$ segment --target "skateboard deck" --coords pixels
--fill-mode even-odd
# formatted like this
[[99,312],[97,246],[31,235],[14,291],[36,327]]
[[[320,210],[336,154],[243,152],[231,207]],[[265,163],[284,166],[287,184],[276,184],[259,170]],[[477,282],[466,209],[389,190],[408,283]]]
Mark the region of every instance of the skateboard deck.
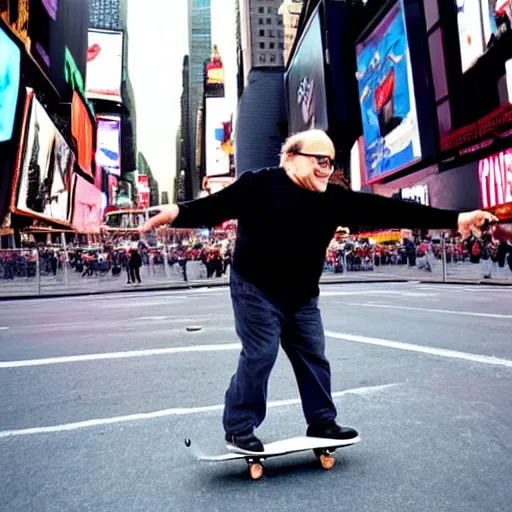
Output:
[[[338,440],[303,436],[299,436],[264,444],[264,452],[243,452],[235,451],[236,447],[227,444],[227,453],[215,455],[208,455],[196,452],[196,457],[198,461],[216,462],[245,459],[249,466],[250,475],[253,480],[259,479],[263,474],[263,468],[262,463],[265,459],[273,457],[305,451],[312,450],[319,459],[324,469],[331,469],[336,461],[332,455],[337,448],[353,445],[361,441],[359,436],[348,440]],[[192,443],[190,439],[185,439],[185,446],[190,447]]]

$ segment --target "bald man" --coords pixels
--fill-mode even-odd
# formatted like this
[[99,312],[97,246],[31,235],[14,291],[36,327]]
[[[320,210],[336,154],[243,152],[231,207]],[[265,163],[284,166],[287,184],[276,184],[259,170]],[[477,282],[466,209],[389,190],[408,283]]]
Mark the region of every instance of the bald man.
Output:
[[[146,223],[143,230],[148,231],[161,224],[172,222],[174,227],[216,226],[229,219],[238,219],[238,230],[230,280],[230,286],[236,330],[242,344],[238,367],[226,392],[223,422],[227,440],[234,450],[245,453],[260,452],[265,448],[253,431],[265,420],[268,380],[281,344],[292,365],[297,381],[309,436],[349,440],[358,436],[357,430],[336,424],[337,411],[332,399],[330,366],[324,354],[325,341],[321,315],[318,307],[319,283],[327,247],[338,224],[352,228],[359,224],[381,228],[458,228],[465,237],[485,221],[496,221],[495,217],[484,211],[464,213],[437,209],[369,194],[357,193],[329,183],[333,171],[335,150],[331,139],[322,131],[312,130],[291,136],[283,146],[279,167],[244,173],[235,183],[209,197],[164,207],[162,212]],[[300,257],[290,257],[290,239],[301,244]],[[271,256],[263,257],[267,247],[271,249]]]

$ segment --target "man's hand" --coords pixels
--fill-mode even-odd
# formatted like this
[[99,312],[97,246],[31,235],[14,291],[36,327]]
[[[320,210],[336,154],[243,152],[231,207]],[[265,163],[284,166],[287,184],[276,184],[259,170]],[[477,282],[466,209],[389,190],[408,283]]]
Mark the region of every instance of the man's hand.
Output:
[[482,210],[476,210],[468,212],[460,213],[458,217],[458,230],[465,239],[473,232],[479,236],[481,235],[481,229],[483,224],[486,223],[499,222],[498,218],[490,213]]
[[162,205],[160,213],[151,218],[142,226],[141,231],[144,232],[148,232],[161,225],[171,223],[175,220],[179,213],[179,208],[177,204],[172,204],[168,205]]

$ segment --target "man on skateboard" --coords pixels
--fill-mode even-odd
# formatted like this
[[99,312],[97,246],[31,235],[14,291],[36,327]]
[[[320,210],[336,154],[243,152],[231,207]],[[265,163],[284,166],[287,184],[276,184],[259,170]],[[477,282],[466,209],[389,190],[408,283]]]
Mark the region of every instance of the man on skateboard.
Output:
[[[324,354],[325,340],[321,316],[318,306],[319,286],[327,247],[338,225],[348,226],[353,233],[360,226],[379,228],[457,228],[464,237],[487,221],[497,220],[493,215],[479,210],[466,213],[437,209],[374,195],[354,192],[328,182],[333,171],[335,150],[332,141],[322,130],[311,130],[291,136],[283,146],[279,168],[269,168],[242,174],[236,182],[222,190],[205,198],[163,207],[161,212],[146,223],[143,228],[146,232],[159,225],[172,222],[174,227],[195,227],[219,225],[228,219],[238,219],[237,238],[230,279],[230,286],[236,330],[242,344],[238,367],[226,392],[223,422],[227,441],[237,449],[250,452],[261,452],[265,449],[253,431],[265,420],[268,379],[281,345],[289,358],[296,376],[309,436],[345,440],[357,438],[357,430],[336,424],[337,411],[332,399],[330,367]],[[300,251],[290,255],[289,240],[303,240]],[[272,253],[262,258],[263,245],[272,248]]]

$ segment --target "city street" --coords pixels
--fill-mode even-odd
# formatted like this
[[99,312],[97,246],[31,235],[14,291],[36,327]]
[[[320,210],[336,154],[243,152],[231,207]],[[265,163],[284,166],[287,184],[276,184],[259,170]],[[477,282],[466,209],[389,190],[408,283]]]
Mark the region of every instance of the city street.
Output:
[[[218,454],[223,452],[222,407],[225,389],[235,369],[240,348],[234,329],[228,287],[221,287],[8,301],[0,302],[0,510],[7,512],[135,511],[168,512],[259,511],[440,512],[509,512],[512,501],[512,306],[510,287],[444,284],[365,282],[323,285],[320,300],[339,422],[360,430],[360,444],[337,451],[335,468],[325,472],[311,451],[265,460],[265,477],[259,481],[250,481],[245,461],[213,463],[197,462],[194,453]],[[304,434],[306,428],[290,363],[281,351],[270,380],[268,415],[257,433],[264,443]],[[193,441],[189,449],[182,442],[188,437]]]

